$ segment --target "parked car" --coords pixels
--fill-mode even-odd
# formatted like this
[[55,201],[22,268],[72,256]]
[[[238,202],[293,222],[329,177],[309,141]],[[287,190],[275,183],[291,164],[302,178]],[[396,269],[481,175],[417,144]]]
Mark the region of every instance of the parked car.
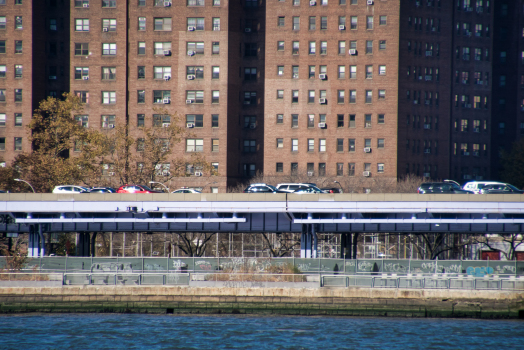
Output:
[[341,188],[337,187],[332,187],[334,188],[319,188],[325,193],[343,193],[343,190]]
[[502,183],[500,184],[493,184],[484,186],[480,191],[480,194],[523,194],[524,190],[521,190],[514,186],[510,184],[506,184]]
[[254,183],[256,184],[251,184],[242,192],[247,193],[286,193],[285,191],[281,191],[279,190],[275,187],[274,186],[263,183]]
[[117,190],[111,187],[97,187],[89,189],[87,192],[81,192],[84,193],[116,193],[117,191]]
[[474,192],[475,194],[479,194],[480,192],[485,186],[490,185],[499,185],[504,183],[492,181],[469,181],[471,182],[467,182],[462,188],[465,190],[468,190]]
[[88,192],[89,188],[88,187],[73,185],[59,185],[61,186],[57,186],[53,189],[52,193],[66,193],[71,194]]
[[186,188],[182,187],[184,188],[181,188],[171,192],[172,193],[202,193],[199,191],[194,189]]
[[163,193],[161,192],[152,190],[152,189],[145,185],[125,185],[120,187],[117,191],[117,193]]
[[421,184],[417,191],[419,194],[440,193],[463,194],[473,194],[472,191],[463,190],[460,186],[453,182],[430,182]]
[[303,187],[296,190],[292,193],[303,194],[311,194],[324,193],[323,191],[316,187],[312,186],[308,187]]
[[[292,193],[299,189],[304,188],[313,187],[318,189],[318,188],[315,184],[311,183],[281,183],[276,186],[276,188],[280,191],[286,192],[288,193]],[[319,188],[320,192],[324,192],[320,190]]]

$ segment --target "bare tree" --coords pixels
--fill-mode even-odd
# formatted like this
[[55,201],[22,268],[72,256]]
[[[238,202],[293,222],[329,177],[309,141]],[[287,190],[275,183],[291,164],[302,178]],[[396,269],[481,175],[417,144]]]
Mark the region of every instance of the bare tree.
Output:
[[[300,248],[300,241],[296,240],[293,233],[261,233],[264,241],[264,247],[263,249],[268,251],[270,257],[276,257],[293,256],[294,251],[298,248]],[[275,235],[276,239],[272,242],[270,235]]]
[[501,252],[504,257],[508,260],[516,260],[516,256],[517,248],[524,243],[524,235],[520,233],[516,233],[512,234],[502,234],[492,235],[488,234],[484,235],[480,235],[474,238],[475,243],[483,244],[491,250]]

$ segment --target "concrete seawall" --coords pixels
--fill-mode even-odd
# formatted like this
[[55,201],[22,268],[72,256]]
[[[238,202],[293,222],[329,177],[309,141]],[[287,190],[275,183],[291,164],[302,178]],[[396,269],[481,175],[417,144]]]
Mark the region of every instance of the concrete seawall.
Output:
[[126,312],[141,313],[264,314],[364,316],[437,317],[504,318],[524,318],[524,292],[499,291],[443,290],[385,289],[357,288],[322,288],[318,289],[294,288],[226,288],[153,286],[63,286],[59,287],[8,287],[0,288],[0,313],[47,312]]

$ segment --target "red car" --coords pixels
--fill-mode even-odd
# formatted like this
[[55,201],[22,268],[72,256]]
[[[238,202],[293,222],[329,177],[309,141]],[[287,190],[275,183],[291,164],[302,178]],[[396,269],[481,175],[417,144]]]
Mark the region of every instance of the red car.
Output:
[[117,193],[163,193],[161,192],[155,191],[148,187],[149,186],[141,185],[125,185],[118,188]]

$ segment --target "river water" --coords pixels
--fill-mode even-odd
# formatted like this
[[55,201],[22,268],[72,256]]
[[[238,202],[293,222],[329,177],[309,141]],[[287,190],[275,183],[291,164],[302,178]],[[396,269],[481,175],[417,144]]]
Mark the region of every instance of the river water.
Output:
[[197,316],[126,314],[23,314],[21,315],[0,315],[0,349],[403,349],[524,349],[524,321],[518,320],[432,319],[353,317],[234,316]]

